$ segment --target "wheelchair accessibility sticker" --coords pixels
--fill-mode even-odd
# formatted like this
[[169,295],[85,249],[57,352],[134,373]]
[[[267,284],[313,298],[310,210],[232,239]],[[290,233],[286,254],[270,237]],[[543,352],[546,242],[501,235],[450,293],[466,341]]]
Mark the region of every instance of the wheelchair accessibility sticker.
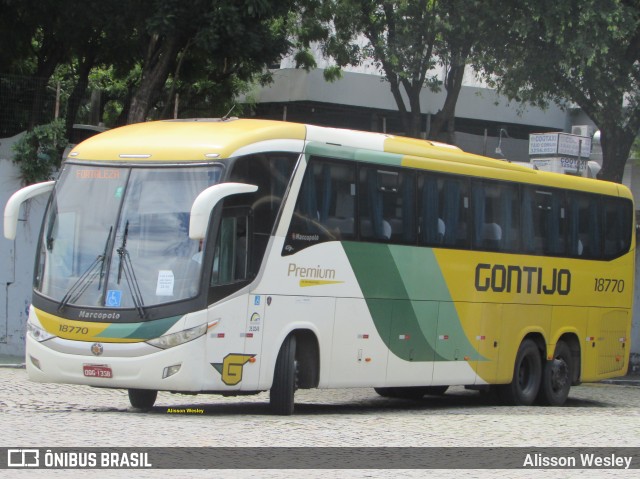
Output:
[[105,306],[110,307],[120,307],[121,303],[121,301],[122,291],[116,290],[108,290],[107,293]]

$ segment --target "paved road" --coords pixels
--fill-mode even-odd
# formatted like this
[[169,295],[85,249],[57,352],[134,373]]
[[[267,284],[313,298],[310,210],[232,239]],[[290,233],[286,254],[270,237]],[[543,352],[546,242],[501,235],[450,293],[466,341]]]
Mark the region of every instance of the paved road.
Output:
[[[160,393],[153,411],[142,413],[130,408],[126,392],[77,386],[33,383],[27,380],[25,369],[0,368],[0,447],[66,447],[251,446],[440,446],[527,447],[531,446],[602,447],[640,447],[640,387],[605,384],[591,384],[573,388],[566,406],[558,408],[496,406],[487,395],[455,387],[442,398],[429,398],[416,402],[381,398],[371,389],[325,390],[299,391],[296,396],[296,414],[291,417],[270,416],[267,395],[226,398],[215,396],[189,396]],[[323,477],[397,477],[398,471],[142,471],[38,471],[9,471],[17,477],[143,477]],[[527,471],[499,470],[493,471],[428,471],[402,471],[401,477],[635,477],[638,471]],[[201,409],[203,413],[175,414],[170,409]]]

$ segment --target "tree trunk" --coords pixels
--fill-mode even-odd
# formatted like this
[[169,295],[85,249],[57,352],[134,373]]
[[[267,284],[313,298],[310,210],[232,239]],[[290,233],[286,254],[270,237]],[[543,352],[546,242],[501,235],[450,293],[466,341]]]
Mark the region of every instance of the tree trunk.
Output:
[[409,100],[411,111],[409,114],[409,130],[406,132],[407,136],[415,138],[421,138],[421,117],[420,94],[422,89],[422,85],[417,86],[413,85],[409,86],[405,86]]
[[88,86],[88,76],[95,62],[95,51],[93,47],[89,46],[88,50],[79,66],[78,75],[78,80],[67,102],[67,110],[65,126],[66,136],[69,139],[80,105]]
[[63,46],[58,44],[53,34],[46,34],[43,40],[43,45],[38,54],[38,59],[37,70],[35,74],[37,83],[33,98],[28,130],[32,130],[36,126],[42,124],[45,117],[45,113],[44,109],[47,85],[57,66],[64,57],[64,50]]
[[140,83],[136,92],[131,100],[129,112],[127,119],[128,124],[141,122],[145,121],[148,114],[165,83],[181,47],[177,34],[164,37],[153,36],[150,40],[149,51],[145,62]]
[[409,130],[411,121],[410,122],[409,115],[410,115],[407,111],[405,103],[400,90],[400,85],[397,76],[394,75],[387,72],[387,79],[390,83],[390,89],[398,107],[400,118],[405,132]]
[[462,84],[465,68],[465,63],[452,65],[448,73],[445,86],[447,93],[443,106],[434,116],[432,120],[429,138],[451,144],[455,144],[455,130],[454,128],[455,110]]
[[621,183],[624,172],[624,168],[636,135],[626,129],[614,128],[601,128],[601,143],[603,155],[603,161],[602,168],[598,176],[599,179]]

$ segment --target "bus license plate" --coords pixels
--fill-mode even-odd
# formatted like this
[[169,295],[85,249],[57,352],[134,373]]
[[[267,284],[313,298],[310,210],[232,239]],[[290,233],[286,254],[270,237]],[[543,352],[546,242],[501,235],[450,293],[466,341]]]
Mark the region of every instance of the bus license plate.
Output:
[[106,365],[83,365],[83,372],[85,377],[104,378],[112,378],[113,376],[112,370],[110,366]]

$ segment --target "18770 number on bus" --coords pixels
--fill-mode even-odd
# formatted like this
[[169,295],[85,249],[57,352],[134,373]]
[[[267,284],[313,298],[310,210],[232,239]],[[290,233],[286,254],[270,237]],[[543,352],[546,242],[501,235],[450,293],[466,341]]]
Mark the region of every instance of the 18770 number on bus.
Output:
[[599,292],[609,292],[620,293],[624,292],[625,287],[625,283],[623,279],[599,278],[595,278],[594,291]]

